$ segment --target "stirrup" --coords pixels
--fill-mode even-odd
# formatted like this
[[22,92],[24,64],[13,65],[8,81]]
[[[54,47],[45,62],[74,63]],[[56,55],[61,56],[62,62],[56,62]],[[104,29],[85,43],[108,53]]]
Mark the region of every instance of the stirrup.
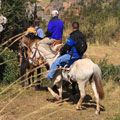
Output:
[[67,71],[71,71],[70,70],[69,66],[68,68],[67,65],[63,66],[65,67],[59,66],[59,69]]

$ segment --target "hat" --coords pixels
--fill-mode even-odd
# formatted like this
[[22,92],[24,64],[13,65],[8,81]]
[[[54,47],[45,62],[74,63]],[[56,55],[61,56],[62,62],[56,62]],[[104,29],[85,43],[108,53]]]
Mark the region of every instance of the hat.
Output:
[[28,33],[38,34],[37,33],[34,27],[29,27],[26,32],[26,36]]
[[59,12],[57,10],[53,10],[51,13],[53,17],[56,16],[58,16]]

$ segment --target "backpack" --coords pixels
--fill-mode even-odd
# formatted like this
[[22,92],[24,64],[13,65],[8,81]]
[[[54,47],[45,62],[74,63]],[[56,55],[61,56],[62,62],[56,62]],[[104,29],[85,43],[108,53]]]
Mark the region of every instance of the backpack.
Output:
[[75,46],[75,47],[80,55],[85,53],[87,49],[87,44],[85,39],[81,38],[81,40],[77,41],[76,45]]
[[84,38],[86,37],[82,34],[83,33],[78,30],[74,31],[74,32],[70,34],[70,38],[72,38],[76,43],[75,48],[76,48],[79,55],[84,54],[86,52],[87,48],[86,38]]

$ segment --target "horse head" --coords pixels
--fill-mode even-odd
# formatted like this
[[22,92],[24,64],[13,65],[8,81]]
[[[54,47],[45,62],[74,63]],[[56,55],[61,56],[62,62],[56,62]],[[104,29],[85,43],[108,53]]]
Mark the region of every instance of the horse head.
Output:
[[46,44],[42,44],[39,42],[35,43],[31,46],[30,50],[31,48],[30,58],[42,59],[43,61],[49,64],[49,67],[58,56],[59,54],[58,50],[57,52],[52,50],[54,49],[55,50],[59,48],[60,48],[61,45],[58,45],[54,47],[53,45],[53,47],[50,45]]
[[39,50],[38,45],[37,41],[36,43],[35,41],[28,50],[27,54],[28,52],[28,59],[31,65],[32,64],[35,66],[37,66],[45,63],[45,61]]
[[[30,34],[25,34],[25,36],[21,39],[20,43],[21,43],[22,48],[27,48],[26,55],[27,53],[27,57],[29,64],[33,64],[34,66],[41,65],[43,62],[41,55],[39,58],[37,57],[36,56],[37,48],[38,47],[34,46],[34,45],[38,44],[36,43],[40,41],[37,39],[31,39],[28,37],[26,36]],[[33,48],[32,50],[32,46],[35,48],[36,48],[35,52],[36,51],[34,54],[34,50]]]

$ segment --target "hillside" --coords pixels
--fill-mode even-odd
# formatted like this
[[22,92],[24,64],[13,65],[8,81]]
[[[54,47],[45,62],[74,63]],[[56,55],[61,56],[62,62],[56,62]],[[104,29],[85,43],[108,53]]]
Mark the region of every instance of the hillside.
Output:
[[81,120],[79,119],[86,120],[119,120],[120,118],[120,102],[119,98],[120,94],[120,86],[111,81],[108,82],[104,84],[105,98],[102,102],[101,100],[101,110],[102,110],[100,115],[96,116],[94,112],[95,112],[95,100],[93,94],[93,92],[90,85],[86,88],[87,96],[85,97],[85,101],[83,102],[84,110],[76,111],[75,108],[76,103],[79,97],[80,96],[76,95],[76,99],[70,99],[70,92],[64,93],[64,102],[60,103],[55,102],[51,102],[46,99],[48,99],[52,101],[53,98],[49,92],[45,91],[34,91],[32,88],[28,90],[29,89],[23,89],[19,87],[21,86],[16,86],[8,92],[0,97],[0,110],[1,108],[0,115],[0,120]]
[[[120,97],[119,99],[120,93],[120,86],[112,80],[104,80],[103,82],[105,94],[105,98],[101,102],[101,114],[97,116],[94,114],[95,110],[95,99],[90,85],[88,84],[86,88],[87,96],[86,95],[85,100],[82,105],[86,108],[84,110],[76,111],[75,108],[76,103],[79,97],[78,93],[75,98],[76,99],[71,99],[71,97],[70,90],[66,92],[64,92],[64,100],[62,103],[52,102],[53,101],[53,97],[51,95],[48,91],[35,91],[33,86],[28,89],[23,89],[19,84],[11,85],[8,91],[1,95],[0,93],[0,120],[81,120],[79,119],[86,120],[119,120],[120,118]],[[115,64],[115,65],[119,65],[120,63],[119,58],[120,60],[120,55],[119,50],[120,52],[120,48],[119,46],[114,44],[115,45],[109,46],[100,46],[90,45],[86,54],[89,58],[91,58],[97,62],[101,59],[103,59],[106,55],[109,60],[109,62]],[[6,86],[1,86],[0,88],[0,92],[6,89]],[[113,52],[114,54],[111,53]],[[50,100],[52,101],[47,101]]]
[[[18,51],[14,51],[8,48],[16,39],[12,39],[10,43],[6,37],[6,43],[2,42],[3,47],[0,46],[0,108],[0,120],[120,120],[120,58],[120,0],[37,0],[37,13],[40,19],[40,27],[41,25],[45,31],[46,26],[50,18],[50,13],[52,9],[58,9],[60,13],[60,18],[64,21],[65,25],[64,33],[63,38],[63,42],[71,31],[71,23],[74,21],[78,21],[80,24],[80,29],[86,36],[88,44],[88,48],[86,52],[84,57],[90,58],[93,61],[100,66],[102,73],[102,78],[103,88],[105,93],[105,97],[101,102],[100,100],[101,111],[100,115],[95,115],[95,109],[96,105],[94,96],[89,83],[86,86],[86,95],[82,105],[84,110],[78,110],[74,109],[79,98],[79,92],[75,96],[71,96],[71,86],[63,91],[63,101],[59,102],[55,100],[49,92],[44,88],[48,81],[43,77],[45,74],[45,68],[42,69],[42,76],[38,79],[36,75],[38,75],[35,71],[35,80],[41,80],[41,84],[42,88],[38,91],[35,90],[33,83],[25,87],[21,87],[20,71],[18,59]],[[15,24],[7,24],[10,29],[6,29],[9,31],[2,33],[1,39],[4,35],[7,37],[17,34],[11,31],[12,26],[15,30],[18,30],[17,33],[21,32],[20,29],[26,29],[27,22],[29,23],[30,21],[25,22],[26,18],[19,22],[19,20],[25,17],[21,14],[25,13],[20,4],[20,7],[12,6],[12,7],[8,4],[9,7],[8,12],[11,15],[8,15],[9,18],[13,17],[14,18],[9,20]],[[26,62],[25,61],[22,66],[26,66]],[[11,0],[8,1],[12,4]],[[103,60],[102,64],[99,63]],[[9,12],[10,9],[13,12]],[[23,25],[22,27],[18,25]],[[30,1],[36,1],[32,0]],[[29,70],[26,71],[29,72]]]
[[86,55],[87,57],[97,61],[104,59],[107,59],[110,65],[111,64],[116,65],[120,65],[120,52],[119,54],[120,48],[120,42],[119,44],[117,43],[113,43],[113,44],[109,46],[104,45],[100,46],[102,45],[92,45],[88,46],[88,51],[87,49]]
[[65,22],[65,28],[64,35],[65,33],[64,40],[67,37],[71,28],[71,22],[76,21],[78,21],[80,24],[80,28],[82,32],[86,35],[88,42],[93,43],[107,44],[108,46],[111,41],[120,41],[119,37],[120,35],[120,1],[118,0],[85,0],[87,1],[79,0],[74,0],[76,1],[70,0],[52,0],[52,2],[48,1],[50,0],[44,1],[41,0],[37,2],[42,5],[44,9],[45,10],[41,11],[38,12],[48,16],[48,19],[45,19],[48,21],[50,18],[50,11],[54,9],[58,9],[60,14],[60,18]]

